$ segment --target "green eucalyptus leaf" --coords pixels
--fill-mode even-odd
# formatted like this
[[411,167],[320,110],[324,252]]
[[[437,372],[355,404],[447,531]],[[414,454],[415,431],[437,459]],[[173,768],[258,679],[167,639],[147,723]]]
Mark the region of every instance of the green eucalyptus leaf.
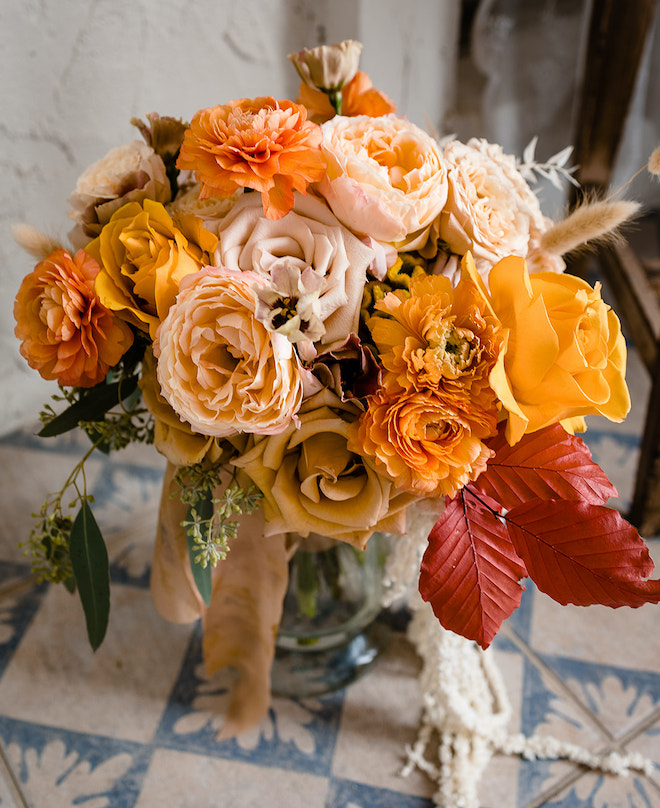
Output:
[[[194,560],[199,553],[200,547],[194,542],[194,530],[188,523],[185,530],[188,547],[191,569],[196,586],[206,606],[210,604],[212,592],[212,567],[209,563],[204,567]],[[189,507],[186,519],[186,523],[193,521],[193,509],[201,520],[207,520],[213,516],[214,505],[212,499],[212,492],[208,491],[196,504]]]
[[38,434],[41,437],[52,437],[74,429],[80,421],[93,421],[102,420],[106,413],[121,401],[131,396],[137,388],[139,376],[135,375],[111,384],[100,383],[85,393],[82,398],[69,407],[44,426]]
[[83,501],[72,527],[70,538],[70,556],[75,580],[84,612],[90,645],[94,651],[101,645],[107,629],[110,606],[110,589],[108,556],[105,542],[87,501]]

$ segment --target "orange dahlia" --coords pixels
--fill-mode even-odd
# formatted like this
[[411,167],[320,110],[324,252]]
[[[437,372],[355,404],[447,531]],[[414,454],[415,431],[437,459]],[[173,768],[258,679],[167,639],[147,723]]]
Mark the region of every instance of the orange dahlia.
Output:
[[405,389],[420,391],[429,390],[440,392],[458,402],[471,402],[471,406],[485,410],[495,410],[497,397],[489,384],[489,376],[497,361],[503,346],[502,328],[477,284],[465,276],[454,289],[447,277],[420,275],[411,280],[409,298],[402,292],[389,293],[376,304],[376,309],[390,316],[370,318],[369,326],[388,379]]
[[103,380],[109,369],[116,364],[133,342],[133,334],[129,326],[101,304],[94,290],[94,280],[100,269],[98,262],[80,249],[73,257],[65,250],[59,248],[37,265],[32,273],[24,278],[15,300],[14,313],[16,321],[15,334],[22,343],[19,350],[30,366],[38,371],[46,380],[57,380],[62,386],[91,387]]
[[177,164],[177,168],[193,170],[202,185],[200,197],[229,196],[239,188],[250,188],[261,192],[265,215],[272,220],[280,218],[294,207],[293,190],[305,193],[309,184],[323,178],[326,162],[320,150],[322,134],[318,125],[307,120],[305,108],[287,100],[278,101],[270,96],[253,99],[243,99],[201,110],[194,116],[184,138]]

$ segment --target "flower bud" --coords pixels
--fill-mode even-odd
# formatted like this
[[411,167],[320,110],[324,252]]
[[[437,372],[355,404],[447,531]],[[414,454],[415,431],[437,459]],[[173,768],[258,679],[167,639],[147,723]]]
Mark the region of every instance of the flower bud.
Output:
[[288,57],[295,67],[303,81],[309,86],[328,92],[335,92],[339,90],[354,77],[358,69],[360,55],[362,48],[362,44],[354,40],[345,40],[340,43],[329,46],[324,45],[290,54]]

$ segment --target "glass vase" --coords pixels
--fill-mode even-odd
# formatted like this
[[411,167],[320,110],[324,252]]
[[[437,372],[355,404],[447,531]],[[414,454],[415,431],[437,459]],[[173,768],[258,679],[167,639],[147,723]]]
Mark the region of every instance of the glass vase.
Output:
[[271,674],[271,689],[274,694],[298,697],[322,695],[344,687],[365,673],[372,667],[387,641],[387,628],[376,620],[381,610],[382,579],[387,547],[386,536],[374,533],[363,552],[346,543],[314,534],[306,538],[299,538],[298,546],[289,563],[289,579]]

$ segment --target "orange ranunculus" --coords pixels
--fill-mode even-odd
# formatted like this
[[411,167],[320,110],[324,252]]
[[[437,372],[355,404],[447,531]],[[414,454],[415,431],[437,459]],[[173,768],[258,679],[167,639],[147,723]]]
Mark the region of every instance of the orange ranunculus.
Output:
[[[372,117],[377,117],[391,113],[396,112],[396,106],[385,94],[373,87],[371,80],[367,74],[358,70],[354,77],[345,85],[342,91],[342,104],[341,111],[343,116],[366,115]],[[322,123],[334,116],[335,112],[326,93],[314,89],[302,81],[299,92],[299,102],[305,106],[309,113],[310,119],[318,123]]]
[[325,160],[320,149],[322,134],[317,124],[307,120],[305,108],[287,100],[278,101],[270,96],[253,99],[243,99],[201,110],[195,114],[185,135],[177,163],[177,168],[193,170],[202,184],[201,199],[212,196],[229,196],[242,186],[261,192],[266,217],[276,219],[281,217],[294,207],[294,189],[305,194],[309,183],[320,180],[325,171]]
[[81,249],[72,257],[65,249],[58,249],[35,267],[34,271],[23,279],[15,301],[14,314],[16,321],[15,334],[22,342],[20,351],[31,367],[39,371],[43,378],[56,381],[63,386],[91,387],[103,380],[109,369],[117,363],[133,342],[133,334],[129,327],[101,303],[94,289],[94,281],[100,270],[98,263]]
[[[631,405],[625,380],[626,350],[618,319],[601,298],[599,284],[594,288],[581,279],[568,274],[541,272],[530,275],[522,258],[508,257],[497,263],[489,273],[490,303],[505,330],[506,344],[490,377],[490,383],[508,412],[507,439],[513,445],[525,434],[557,422],[590,414],[600,414],[614,421],[622,421]],[[464,263],[464,270],[486,291],[469,257]]]
[[102,303],[142,330],[148,330],[153,340],[159,324],[175,301],[180,281],[187,275],[198,272],[202,266],[210,263],[210,256],[217,244],[217,237],[205,229],[200,218],[190,214],[175,214],[174,220],[161,204],[152,200],[145,200],[142,204],[135,202],[126,204],[115,213],[104,227],[99,237],[86,246],[86,251],[100,263],[102,269],[96,281],[96,288]]
[[372,317],[369,326],[383,366],[390,377],[403,389],[439,391],[447,398],[496,412],[496,397],[489,384],[489,377],[503,345],[500,323],[493,315],[479,287],[466,277],[454,289],[447,277],[420,275],[411,280],[409,298],[401,292],[388,293],[375,307],[389,317]]
[[383,387],[374,395],[369,398],[367,410],[349,430],[349,448],[362,455],[375,458],[376,468],[383,471],[400,489],[422,496],[452,496],[485,469],[492,452],[481,441],[496,432],[496,417],[494,411],[481,411],[476,408],[455,406],[452,399],[432,391],[408,392],[394,386]]

